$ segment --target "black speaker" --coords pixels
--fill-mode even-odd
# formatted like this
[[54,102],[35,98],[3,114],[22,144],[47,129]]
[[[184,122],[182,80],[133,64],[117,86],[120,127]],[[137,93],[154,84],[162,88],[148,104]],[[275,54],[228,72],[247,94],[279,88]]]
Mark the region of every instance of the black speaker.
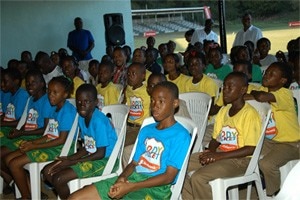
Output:
[[103,15],[105,28],[105,35],[106,45],[118,46],[126,44],[125,43],[125,32],[123,26],[123,15],[120,13],[109,13],[111,14],[107,14]]

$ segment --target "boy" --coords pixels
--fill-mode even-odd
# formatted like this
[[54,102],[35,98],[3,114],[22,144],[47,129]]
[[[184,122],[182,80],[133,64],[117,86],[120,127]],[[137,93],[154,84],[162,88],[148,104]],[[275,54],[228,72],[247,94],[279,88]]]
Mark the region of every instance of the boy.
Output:
[[215,123],[212,140],[210,141],[208,149],[203,152],[199,152],[192,155],[189,162],[188,172],[195,171],[190,178],[186,178],[184,185],[182,194],[184,199],[212,199],[211,187],[208,182],[217,178],[236,176],[244,173],[248,166],[250,159],[260,135],[261,127],[261,121],[259,115],[255,109],[247,103],[246,104],[243,96],[247,93],[248,79],[245,74],[238,72],[231,72],[225,79],[223,89],[223,98],[225,106],[221,108],[215,119]]
[[85,147],[79,147],[79,150],[75,154],[65,157],[58,157],[57,160],[45,166],[42,172],[44,178],[52,184],[61,199],[67,199],[70,193],[67,183],[71,180],[78,178],[84,178],[96,176],[100,176],[102,173],[115,144],[117,139],[116,134],[108,118],[96,108],[97,102],[97,92],[95,87],[91,84],[83,84],[76,90],[76,104],[77,110],[80,116],[78,122],[81,132],[81,138]]
[[149,97],[147,93],[146,86],[143,82],[145,79],[146,70],[142,63],[132,63],[128,68],[127,78],[128,82],[128,86],[127,86],[125,91],[126,103],[130,108],[127,124],[127,132],[125,142],[125,146],[129,145],[134,143],[138,133],[141,125],[144,119],[149,116],[150,101]]
[[88,71],[90,75],[88,83],[89,82],[90,84],[94,84],[92,85],[97,86],[98,82],[98,75],[99,61],[95,59],[94,59],[89,62],[89,66]]
[[[175,109],[178,105],[178,89],[175,84],[168,82],[162,82],[155,86],[151,95],[151,111],[156,122],[144,127],[139,134],[137,146],[133,159],[124,170],[119,177],[116,177],[95,183],[76,192],[70,196],[70,199],[106,199],[110,198],[135,199],[165,199],[170,198],[171,194],[170,188],[172,183],[176,182],[176,176],[182,164],[190,142],[190,137],[188,133],[179,123],[175,121],[174,115]],[[150,147],[162,149],[162,152],[149,152]],[[150,165],[144,165],[145,162]]]

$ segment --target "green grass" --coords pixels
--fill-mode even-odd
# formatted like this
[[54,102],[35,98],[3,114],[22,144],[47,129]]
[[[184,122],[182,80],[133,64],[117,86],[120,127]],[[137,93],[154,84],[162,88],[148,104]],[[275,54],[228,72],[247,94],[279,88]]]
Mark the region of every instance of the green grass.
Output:
[[[288,42],[292,39],[294,39],[300,36],[300,27],[296,27],[292,28],[288,26],[288,20],[280,20],[272,19],[274,20],[262,21],[256,21],[258,22],[253,21],[253,24],[261,28],[263,32],[263,36],[268,38],[271,42],[271,47],[270,54],[274,54],[279,50],[286,52],[287,51],[286,47]],[[156,41],[155,48],[161,43],[165,43],[171,40],[175,41],[177,45],[175,51],[180,52],[184,51],[187,46],[187,42],[185,40],[184,36],[184,32],[177,32],[171,33],[159,34],[155,36]],[[236,33],[242,28],[241,22],[235,21],[237,22],[228,22],[226,25],[227,48],[227,52],[229,53]],[[142,46],[146,46],[146,38],[142,36],[134,36],[135,44],[135,48]],[[219,34],[219,27],[214,27],[214,31]],[[296,21],[300,19],[293,19],[289,21]]]

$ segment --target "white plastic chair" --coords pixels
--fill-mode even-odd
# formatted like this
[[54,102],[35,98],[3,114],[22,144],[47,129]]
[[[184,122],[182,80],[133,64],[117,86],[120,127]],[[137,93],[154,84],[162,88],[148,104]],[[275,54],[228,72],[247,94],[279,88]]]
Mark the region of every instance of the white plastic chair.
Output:
[[122,103],[124,98],[123,89],[124,89],[122,84],[115,84],[120,91],[118,101],[120,104]]
[[[179,199],[184,180],[185,175],[187,167],[189,157],[197,132],[197,127],[195,123],[190,119],[185,117],[175,116],[175,119],[180,123],[190,132],[191,136],[191,143],[190,143],[188,151],[185,158],[181,169],[179,172],[176,184],[172,186],[172,194],[171,199]],[[103,180],[114,177],[119,175],[121,174],[116,172],[108,175],[102,176],[101,179],[93,178],[89,180],[93,180],[85,183],[85,185],[93,183],[98,181]],[[141,128],[147,125],[155,122],[155,121],[152,116],[144,120],[142,125]],[[136,148],[137,143],[136,139],[129,161],[129,164],[131,161]]]
[[217,99],[219,96],[222,90],[223,85],[223,81],[219,79],[213,79],[218,86],[219,89],[218,90],[217,94],[215,98]]
[[280,171],[281,183],[281,187],[282,187],[284,183],[290,172],[293,168],[300,160],[300,159],[296,159],[298,160],[292,160],[286,163],[284,166],[280,167]]
[[266,103],[261,103],[254,100],[246,101],[249,103],[258,111],[262,119],[262,125],[261,134],[251,159],[244,175],[239,176],[235,177],[223,178],[219,178],[209,182],[212,188],[213,199],[219,200],[222,199],[226,199],[226,192],[228,188],[229,199],[239,199],[238,186],[242,184],[247,183],[247,199],[250,199],[252,183],[254,180],[258,193],[259,199],[264,199],[264,194],[261,181],[258,164],[258,161],[262,147],[265,134],[265,130],[267,126],[271,112],[270,104]]
[[124,144],[126,133],[126,126],[127,118],[129,111],[129,107],[123,104],[116,104],[114,105],[103,106],[102,112],[106,114],[110,113],[112,116],[112,122],[118,136],[118,140],[117,141],[106,165],[103,172],[103,174],[104,175],[95,177],[78,179],[71,180],[68,184],[70,189],[71,194],[72,193],[86,185],[102,180],[102,177],[111,174],[116,162],[119,160],[118,170],[114,173],[119,174],[122,172],[122,164],[121,160],[123,152]]
[[277,200],[299,200],[300,196],[300,192],[299,188],[300,182],[299,176],[300,178],[300,161],[298,160],[287,176],[279,192],[275,197],[274,199]]
[[202,142],[207,124],[208,116],[211,105],[212,100],[210,96],[208,94],[199,92],[186,92],[188,93],[183,93],[179,94],[179,98],[185,101],[189,112],[193,121],[195,122],[198,128],[198,132],[196,141],[194,146],[192,152],[198,152],[202,150]]
[[[41,178],[40,173],[43,168],[48,164],[52,162],[53,161],[48,161],[46,162],[35,162],[29,163],[24,166],[24,169],[28,170],[30,175],[31,199],[41,199]],[[74,141],[74,136],[76,139],[75,143],[76,145],[78,133],[78,113],[77,113],[74,120],[73,124],[65,142],[65,143],[60,154],[60,156],[67,156],[69,151],[71,147],[72,142]],[[16,185],[15,184],[16,198],[17,198],[21,197],[20,193]],[[48,124],[45,130],[47,130],[49,124]],[[74,151],[76,151],[76,146],[75,146]]]

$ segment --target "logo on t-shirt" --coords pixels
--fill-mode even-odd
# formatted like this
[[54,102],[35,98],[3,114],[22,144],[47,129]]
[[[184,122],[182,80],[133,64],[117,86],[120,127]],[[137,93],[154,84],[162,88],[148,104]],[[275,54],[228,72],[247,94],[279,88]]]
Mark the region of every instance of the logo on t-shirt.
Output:
[[269,139],[273,139],[277,134],[278,132],[276,127],[276,123],[274,118],[274,114],[273,111],[269,119],[269,120],[265,133],[265,137]]
[[225,152],[234,150],[238,149],[238,131],[234,128],[228,127],[230,126],[225,126],[224,128],[223,126],[217,138],[217,141],[221,143],[219,147],[219,149]]
[[86,135],[84,137],[84,145],[87,152],[91,153],[95,153],[96,151],[96,143],[94,139],[93,138]]
[[214,73],[207,73],[207,77],[208,75],[209,77],[214,79],[218,79],[217,75]]
[[164,147],[162,143],[153,138],[149,139],[146,139],[145,142],[146,150],[141,156],[139,160],[138,165],[136,168],[136,172],[141,173],[148,173],[155,172],[159,170],[161,165],[161,157],[164,150]]
[[144,113],[143,108],[143,102],[142,98],[134,97],[130,97],[130,106],[129,119],[133,121],[138,119],[142,117]]
[[38,128],[37,121],[39,115],[38,114],[37,110],[36,110],[32,108],[31,108],[28,113],[28,114],[25,126],[25,131],[29,131],[34,130]]
[[14,121],[16,120],[15,115],[15,106],[13,104],[9,103],[7,106],[7,108],[5,114],[4,121]]
[[57,121],[54,119],[49,119],[49,124],[48,128],[45,133],[44,135],[47,135],[48,139],[53,140],[51,139],[55,139],[59,137],[58,126],[59,126],[58,121]]

